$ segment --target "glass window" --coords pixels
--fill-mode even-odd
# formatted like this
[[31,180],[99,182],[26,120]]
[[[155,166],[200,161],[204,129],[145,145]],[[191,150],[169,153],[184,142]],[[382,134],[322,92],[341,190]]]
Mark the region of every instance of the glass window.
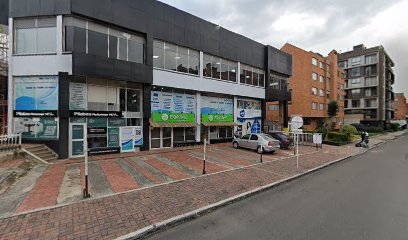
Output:
[[183,142],[185,141],[185,137],[184,128],[174,128],[173,131],[173,141],[176,142]]
[[158,40],[154,40],[153,45],[153,66],[155,67],[164,69],[164,42]]
[[320,96],[324,97],[322,96],[324,96],[324,91],[320,89]]
[[279,105],[274,105],[276,104],[272,105],[269,105],[268,108],[270,111],[278,111],[279,109]]
[[378,55],[375,54],[371,55],[365,56],[365,64],[370,64],[377,63],[377,56]]
[[360,68],[358,67],[356,68],[352,68],[350,72],[350,77],[360,77],[361,73],[360,75]]
[[255,86],[259,86],[259,80],[258,69],[254,68],[253,69],[253,85]]
[[249,140],[249,139],[251,135],[249,134],[244,135],[241,139],[248,140]]
[[251,85],[252,85],[253,81],[252,68],[253,67],[247,66],[246,67],[245,77],[246,79],[246,84]]
[[320,68],[323,69],[324,67],[324,66],[323,62],[320,62]]
[[312,95],[316,95],[317,97],[317,88],[313,87],[312,88]]
[[252,136],[251,134],[250,140],[258,141],[256,140],[258,140],[258,136],[253,134]]
[[176,60],[177,54],[177,46],[172,44],[166,43],[164,44],[165,54],[165,69],[176,71],[177,69],[177,64]]
[[220,60],[221,62],[221,71],[220,69],[221,73],[221,79],[224,80],[229,80],[229,75],[228,77],[229,69],[229,62],[226,60],[222,59]]
[[246,80],[245,74],[246,72],[245,65],[241,64],[240,67],[240,83],[245,84]]
[[15,20],[14,24],[15,26],[15,53],[20,54],[52,53],[56,53],[56,17],[50,18],[42,18],[20,19]]
[[264,87],[265,87],[265,71],[263,70],[259,70],[259,86]]
[[320,103],[319,106],[320,104],[320,110],[324,110],[324,104]]
[[191,127],[192,128],[185,128],[185,141],[195,141],[195,132],[196,134],[195,128]]
[[199,52],[194,50],[189,49],[189,73],[192,74],[198,75],[200,62],[199,60],[200,56]]
[[312,109],[317,109],[317,103],[316,102],[312,102]]
[[131,89],[127,89],[127,111],[130,112],[140,112],[141,104],[141,99],[140,90]]
[[312,78],[313,80],[317,80],[318,76],[318,74],[314,72],[312,72]]
[[213,55],[212,64],[212,78],[219,79],[220,79],[221,71],[221,59],[217,57],[214,57]]
[[107,109],[107,85],[103,86],[89,85],[88,83],[88,110],[99,111],[106,111]]
[[237,62],[229,62],[229,81],[236,82],[237,80],[236,81],[237,73],[236,75],[237,69]]
[[177,71],[180,72],[188,73],[188,49],[183,47],[178,46],[177,49],[178,49],[177,54],[176,60],[177,64]]
[[207,77],[211,77],[212,75],[211,76],[212,69],[211,71],[212,60],[212,56],[205,54],[204,55],[204,63],[203,76]]
[[324,80],[324,76],[320,75],[320,82],[322,82],[323,84]]
[[126,120],[127,126],[142,126],[142,122],[140,118],[127,118]]
[[219,138],[223,139],[227,137],[226,134],[227,136],[226,132],[226,128],[224,127],[219,127]]
[[360,60],[361,62],[360,57],[355,57],[351,59],[351,65],[356,65],[360,64]]
[[108,111],[118,111],[119,109],[119,105],[117,101],[118,101],[117,94],[117,88],[108,88]]
[[128,40],[128,61],[138,63],[144,63],[144,44],[137,41]]
[[318,62],[316,58],[312,58],[312,64],[316,66],[318,65]]

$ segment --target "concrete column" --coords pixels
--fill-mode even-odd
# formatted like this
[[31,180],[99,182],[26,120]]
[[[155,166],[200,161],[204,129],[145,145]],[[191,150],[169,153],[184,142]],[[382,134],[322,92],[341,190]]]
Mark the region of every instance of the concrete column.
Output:
[[13,113],[14,105],[14,93],[13,89],[14,89],[12,69],[13,69],[13,55],[12,57],[13,49],[13,38],[14,40],[13,31],[13,19],[9,17],[8,26],[8,106],[7,127],[7,134],[12,134],[14,131]]
[[199,76],[201,78],[203,78],[204,60],[203,62],[204,55],[202,51],[200,51],[200,56],[198,57],[200,57]]
[[196,128],[196,142],[200,142],[201,141],[200,136],[201,138],[201,94],[202,93],[198,92],[196,94],[196,123],[199,125]]
[[[234,96],[233,103],[233,119],[235,123],[238,123],[238,118],[239,114],[237,106],[238,106],[237,103],[238,99],[237,96]],[[238,127],[236,126],[234,126],[234,133],[236,132]]]
[[63,19],[62,15],[58,15],[56,20],[56,35],[57,33],[56,39],[57,43],[56,44],[57,50],[56,48],[57,55],[61,55],[63,51]]

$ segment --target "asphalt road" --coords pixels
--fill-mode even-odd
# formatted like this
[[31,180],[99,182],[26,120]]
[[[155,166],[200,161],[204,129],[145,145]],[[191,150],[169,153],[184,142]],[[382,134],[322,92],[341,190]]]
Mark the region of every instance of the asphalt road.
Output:
[[403,240],[408,239],[408,134],[366,153],[302,178],[217,210],[204,216],[169,229],[152,236],[147,239],[175,239],[180,240],[221,239],[242,240],[263,239],[283,239],[294,240],[301,239],[326,240],[330,239]]

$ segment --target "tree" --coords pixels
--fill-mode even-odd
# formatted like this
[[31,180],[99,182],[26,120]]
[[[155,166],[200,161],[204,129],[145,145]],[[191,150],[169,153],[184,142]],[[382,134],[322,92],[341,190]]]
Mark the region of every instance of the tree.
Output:
[[337,114],[339,110],[339,109],[338,105],[336,101],[331,101],[328,105],[327,115],[326,130],[326,135],[325,140],[328,140],[329,132],[332,124],[332,120]]

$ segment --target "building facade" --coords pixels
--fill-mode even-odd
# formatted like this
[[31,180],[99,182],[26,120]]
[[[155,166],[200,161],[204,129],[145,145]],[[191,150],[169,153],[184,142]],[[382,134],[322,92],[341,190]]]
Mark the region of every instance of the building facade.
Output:
[[[339,112],[334,120],[337,128],[343,123],[344,113],[344,71],[337,67],[337,52],[333,50],[325,57],[320,54],[306,51],[288,43],[283,46],[281,50],[292,55],[293,66],[293,73],[289,81],[289,88],[292,94],[292,98],[289,104],[289,117],[298,116],[302,116],[304,120],[304,128],[311,130],[322,127],[326,121],[328,104],[332,101],[337,101],[339,108]],[[278,122],[282,114],[281,108],[279,102],[270,102],[267,107],[267,117]]]
[[394,116],[394,120],[406,120],[408,113],[406,97],[405,98],[404,93],[395,93],[395,99],[393,103]]
[[339,54],[338,65],[346,71],[346,93],[345,112],[346,116],[352,116],[364,124],[380,126],[385,127],[386,123],[394,117],[394,112],[392,108],[392,103],[394,96],[392,85],[395,83],[395,75],[393,70],[394,62],[386,52],[383,46],[367,48],[363,44],[353,47],[354,50]]
[[267,101],[277,100],[284,103],[290,99],[290,93],[283,87],[276,88],[273,76],[278,76],[282,84],[291,74],[291,56],[272,47],[264,45],[158,1],[145,0],[139,1],[122,0],[118,1],[76,0],[49,1],[43,0],[37,5],[29,4],[29,0],[10,1],[9,32],[12,49],[10,49],[9,87],[9,132],[22,133],[24,142],[45,143],[58,153],[60,158],[83,156],[86,143],[92,154],[126,152],[173,147],[199,143],[207,139],[213,142],[230,140],[237,131],[241,134],[262,131],[265,124],[265,107]]

